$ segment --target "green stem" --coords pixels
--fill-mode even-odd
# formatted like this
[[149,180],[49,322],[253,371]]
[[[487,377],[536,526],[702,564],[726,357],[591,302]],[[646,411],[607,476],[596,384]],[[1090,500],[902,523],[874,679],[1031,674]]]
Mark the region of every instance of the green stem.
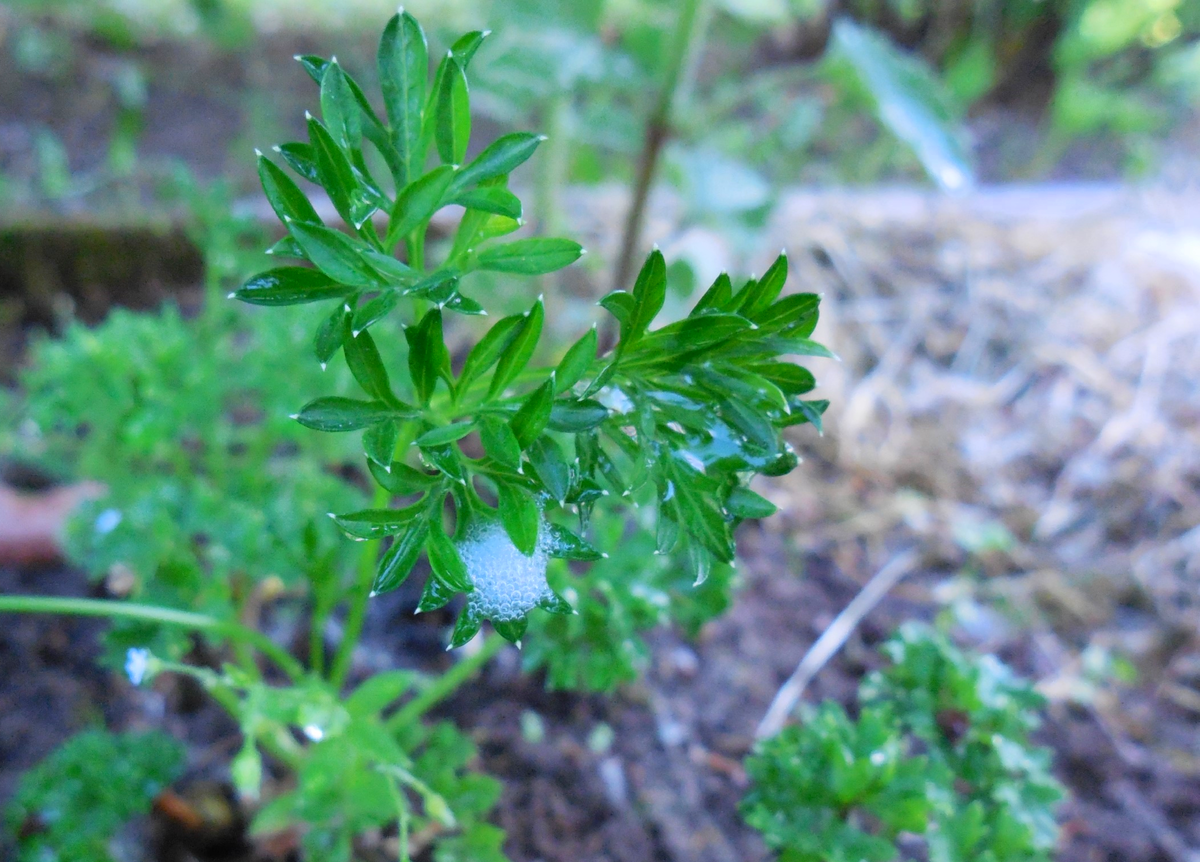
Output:
[[241,624],[202,614],[155,606],[99,599],[0,595],[0,613],[37,613],[114,618],[136,619],[161,624],[212,632],[230,639],[250,644],[272,660],[293,681],[298,681],[305,676],[304,668],[295,658],[265,635]]
[[494,632],[486,638],[478,651],[464,659],[436,678],[420,693],[387,719],[387,729],[394,734],[409,726],[439,703],[452,695],[487,664],[508,642]]
[[[335,689],[339,689],[344,685],[350,669],[353,652],[361,637],[376,571],[378,552],[378,540],[366,542],[359,560],[356,582],[351,593],[345,629],[330,670],[329,679]],[[408,422],[402,427],[393,452],[393,459],[401,458],[415,437],[419,426],[416,422]],[[371,506],[377,509],[386,507],[390,496],[387,490],[376,485]]]
[[424,263],[425,239],[427,224],[423,224],[412,232],[406,240],[408,264],[411,268],[420,272],[424,272]]
[[633,259],[639,244],[648,196],[656,175],[661,151],[671,133],[673,109],[680,91],[689,89],[708,16],[705,0],[683,0],[668,56],[665,76],[654,107],[648,119],[631,206],[627,216],[612,289],[624,289],[632,271]]

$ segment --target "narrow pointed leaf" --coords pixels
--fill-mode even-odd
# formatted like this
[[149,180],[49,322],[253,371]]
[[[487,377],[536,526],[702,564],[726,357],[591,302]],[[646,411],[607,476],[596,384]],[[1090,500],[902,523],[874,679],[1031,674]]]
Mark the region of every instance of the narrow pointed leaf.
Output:
[[333,516],[333,520],[347,535],[362,539],[374,539],[403,532],[416,518],[421,516],[426,509],[422,504],[398,510],[386,509],[368,509],[346,514]]
[[345,432],[359,430],[388,419],[397,418],[411,418],[416,412],[405,413],[380,401],[362,401],[336,396],[326,396],[309,401],[296,417],[297,421],[306,427],[316,430],[330,432]]
[[460,422],[434,428],[420,435],[416,441],[417,445],[424,448],[449,444],[461,439],[471,432],[474,426],[471,422]]
[[553,499],[562,502],[570,491],[571,477],[570,469],[559,447],[550,437],[542,435],[529,448],[527,454],[535,476],[540,480],[543,486]]
[[234,297],[250,304],[266,306],[284,306],[340,298],[351,292],[352,288],[335,280],[323,272],[305,267],[280,267],[259,274],[248,280],[234,292]]
[[527,238],[500,245],[488,247],[478,254],[476,261],[477,268],[488,271],[536,275],[554,272],[575,262],[583,253],[582,247],[572,240],[557,238]]
[[421,166],[417,162],[420,149],[428,70],[428,51],[424,32],[417,21],[409,13],[399,13],[389,21],[382,35],[378,55],[378,68],[381,89],[393,132],[393,143],[399,155],[403,171],[402,183],[408,183]]
[[458,387],[464,391],[468,387],[492,366],[508,348],[526,321],[526,314],[517,314],[500,319],[476,344],[469,353],[459,376]]
[[519,645],[528,625],[527,617],[521,617],[514,620],[491,620],[494,630],[511,643]]
[[544,138],[538,135],[523,132],[505,135],[499,138],[486,148],[473,160],[458,172],[451,187],[451,194],[456,194],[492,178],[509,174],[530,157]]
[[447,191],[454,176],[454,169],[449,165],[440,165],[404,187],[397,198],[391,212],[391,220],[387,234],[387,243],[389,247],[407,236],[415,229],[429,220],[440,207],[446,198]]
[[770,516],[778,510],[776,506],[747,487],[738,485],[734,487],[726,500],[725,509],[735,517],[745,519],[762,519]]
[[315,184],[320,184],[315,152],[311,144],[299,142],[284,143],[278,147],[279,153],[294,171],[303,178]]
[[510,421],[510,426],[523,450],[527,449],[544,430],[549,420],[554,399],[554,382],[550,379],[528,396],[520,408]]
[[532,555],[537,545],[540,512],[535,499],[526,489],[515,484],[504,482],[498,482],[498,506],[501,522],[513,543],[519,551],[527,556]]
[[355,224],[357,214],[354,203],[360,196],[357,180],[350,162],[341,147],[319,121],[310,117],[308,123],[309,136],[315,160],[318,181],[328,194],[337,211],[347,224]]
[[460,612],[450,638],[449,648],[454,649],[464,646],[478,633],[482,625],[483,617],[472,603],[468,603]]
[[464,160],[470,134],[471,122],[469,107],[469,92],[465,75],[461,67],[453,57],[449,56],[446,61],[446,70],[441,80],[436,110],[435,138],[439,155],[445,164],[460,165]]
[[310,261],[332,279],[343,284],[358,287],[382,287],[382,280],[376,272],[363,258],[355,242],[342,233],[323,226],[289,220],[287,227]]
[[258,153],[258,172],[265,196],[282,223],[288,219],[320,224],[321,220],[307,197],[290,177],[270,160]]
[[391,463],[394,456],[399,432],[399,424],[394,420],[388,420],[370,427],[363,434],[363,447],[370,463],[381,465],[387,465]]
[[480,438],[486,454],[499,463],[514,469],[518,468],[520,464],[521,449],[516,437],[507,423],[492,415],[484,415],[479,421]]
[[435,576],[431,576],[427,580],[416,610],[419,614],[441,608],[448,604],[458,591],[451,588]]
[[521,219],[523,211],[520,199],[508,189],[497,186],[472,189],[461,193],[454,198],[453,202],[464,207],[503,216],[515,220]]
[[580,380],[596,359],[598,339],[597,330],[593,327],[570,348],[559,363],[555,371],[556,393],[561,393],[570,389]]
[[400,496],[415,494],[433,487],[440,481],[440,477],[436,474],[422,472],[402,462],[392,461],[388,469],[374,461],[369,461],[368,467],[375,481],[386,490],[393,494]]
[[550,427],[557,431],[572,432],[585,431],[599,426],[609,417],[609,409],[599,402],[591,399],[576,401],[560,399],[553,404],[549,420]]
[[339,304],[328,317],[321,322],[314,337],[314,353],[323,368],[341,347],[344,340],[350,329],[348,322],[350,315],[349,305]]
[[550,556],[563,559],[586,561],[594,561],[602,558],[603,554],[584,539],[565,527],[548,521],[546,527],[548,534],[547,548]]
[[400,292],[393,290],[387,290],[357,308],[353,315],[351,325],[351,335],[364,332],[373,325],[388,316],[398,304],[401,297]]
[[644,333],[662,308],[665,299],[667,283],[665,259],[660,251],[655,249],[650,255],[638,275],[632,294],[635,305],[629,324],[630,335],[635,338]]
[[444,585],[457,592],[469,592],[474,589],[468,572],[451,540],[445,533],[441,525],[439,517],[435,516],[430,523],[430,527],[425,546],[434,576]]
[[525,368],[533,354],[539,340],[544,320],[544,306],[540,297],[521,323],[519,328],[500,356],[489,387],[489,398],[502,392],[517,375]]
[[552,614],[561,615],[571,615],[576,612],[569,603],[561,596],[556,593],[551,593],[550,595],[542,599],[538,603],[538,607]]

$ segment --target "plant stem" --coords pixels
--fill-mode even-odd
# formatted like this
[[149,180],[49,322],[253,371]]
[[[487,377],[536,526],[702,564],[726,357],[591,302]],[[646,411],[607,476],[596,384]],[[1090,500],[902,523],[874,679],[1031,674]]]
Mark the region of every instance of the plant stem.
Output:
[[241,624],[202,614],[157,606],[98,599],[8,595],[0,597],[0,613],[36,613],[135,619],[216,633],[232,640],[248,643],[269,658],[295,682],[305,677],[304,667],[295,658],[265,635]]
[[684,0],[681,6],[668,57],[665,75],[657,100],[647,122],[631,206],[626,219],[618,261],[614,275],[613,289],[624,289],[632,271],[632,264],[639,244],[648,196],[654,181],[661,152],[671,132],[673,108],[682,83],[686,90],[694,71],[694,63],[707,21],[706,0]]
[[[353,652],[361,637],[376,571],[378,552],[378,540],[366,542],[359,560],[356,582],[349,599],[349,607],[344,633],[330,669],[329,680],[335,689],[339,689],[344,685],[350,670]],[[418,426],[416,422],[407,422],[402,428],[393,451],[393,460],[401,458],[415,437]],[[371,507],[377,509],[386,507],[389,499],[389,491],[376,484]]]
[[410,725],[436,705],[450,696],[460,687],[470,679],[508,643],[498,634],[493,632],[484,641],[479,650],[456,664],[443,674],[437,677],[420,693],[387,719],[387,729],[394,733]]

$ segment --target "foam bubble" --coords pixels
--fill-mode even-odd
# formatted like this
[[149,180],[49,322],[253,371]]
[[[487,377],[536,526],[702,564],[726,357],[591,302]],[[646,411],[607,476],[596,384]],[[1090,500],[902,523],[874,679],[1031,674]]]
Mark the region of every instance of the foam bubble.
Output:
[[540,522],[538,544],[533,554],[527,557],[517,549],[498,519],[481,519],[470,526],[456,547],[474,586],[468,602],[484,618],[505,622],[521,619],[542,601],[553,595],[546,579],[549,537],[544,521]]

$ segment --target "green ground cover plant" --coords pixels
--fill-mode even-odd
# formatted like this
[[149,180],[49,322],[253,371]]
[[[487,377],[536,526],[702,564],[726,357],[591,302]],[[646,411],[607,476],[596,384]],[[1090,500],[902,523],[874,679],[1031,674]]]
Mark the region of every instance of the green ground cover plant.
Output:
[[[36,456],[106,483],[107,492],[73,519],[72,557],[124,599],[0,596],[0,610],[111,617],[108,660],[141,686],[166,673],[194,678],[236,721],[243,737],[229,774],[242,799],[256,803],[256,833],[298,829],[309,860],[350,860],[362,835],[395,834],[400,859],[410,859],[416,835],[439,862],[502,860],[503,833],[487,821],[500,785],[473,770],[474,745],[461,731],[428,715],[510,641],[557,688],[607,690],[635,676],[647,660],[643,631],[669,622],[691,631],[729,606],[737,529],[743,521],[771,516],[775,507],[748,486],[755,476],[783,476],[798,463],[783,433],[806,423],[819,432],[827,401],[811,398],[815,377],[791,357],[831,357],[812,337],[820,298],[786,291],[787,259],[782,254],[760,277],[737,281],[723,274],[676,320],[660,320],[668,289],[668,262],[655,249],[629,284],[600,299],[606,321],[560,342],[548,337],[542,296],[515,313],[499,314],[498,283],[557,272],[584,254],[574,240],[523,233],[525,211],[508,178],[540,148],[542,136],[521,132],[474,144],[468,73],[488,34],[474,31],[433,52],[417,19],[400,12],[387,23],[378,50],[378,101],[336,58],[297,57],[316,85],[319,114],[306,117],[307,137],[256,156],[263,190],[285,233],[269,250],[276,265],[237,281],[253,231],[228,218],[220,201],[186,185],[196,239],[209,260],[207,301],[199,315],[115,313],[95,331],[76,326],[34,350],[17,438]],[[476,643],[440,677],[398,669],[361,677],[353,663],[371,602],[414,577],[424,577],[416,612],[456,607],[456,621],[444,634],[449,650]],[[86,782],[56,788],[48,776],[80,760],[70,747],[25,779],[9,823],[87,806]],[[149,797],[132,793],[91,831],[99,859],[117,827]],[[36,830],[17,842],[20,860],[74,859]],[[145,794],[175,776],[166,757],[128,769]],[[865,731],[902,759],[901,728],[879,720]],[[120,755],[123,736],[88,736],[97,758]],[[453,205],[459,215],[448,237],[429,230],[436,213]],[[845,736],[849,721],[829,711],[826,723]],[[914,698],[935,682],[918,677],[906,690]],[[983,766],[946,757],[949,773]],[[996,707],[1002,716],[1029,703],[1018,698]]]

